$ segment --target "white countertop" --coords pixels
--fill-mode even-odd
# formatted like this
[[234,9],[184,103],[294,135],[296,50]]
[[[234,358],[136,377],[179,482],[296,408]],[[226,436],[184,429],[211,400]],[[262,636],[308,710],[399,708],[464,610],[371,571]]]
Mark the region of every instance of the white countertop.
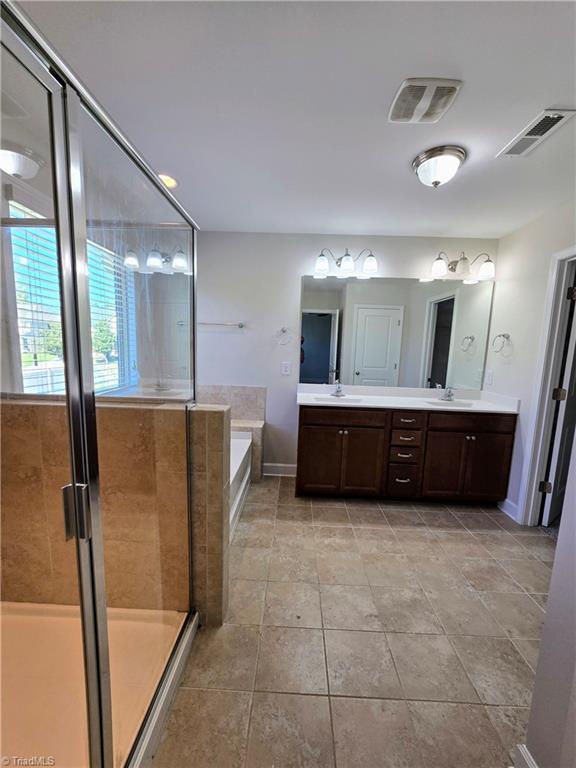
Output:
[[345,397],[333,397],[334,385],[298,385],[297,404],[301,406],[398,409],[475,413],[479,412],[490,413],[518,413],[519,401],[511,397],[479,391],[456,390],[453,402],[439,400],[442,391],[428,389],[421,389],[343,386]]

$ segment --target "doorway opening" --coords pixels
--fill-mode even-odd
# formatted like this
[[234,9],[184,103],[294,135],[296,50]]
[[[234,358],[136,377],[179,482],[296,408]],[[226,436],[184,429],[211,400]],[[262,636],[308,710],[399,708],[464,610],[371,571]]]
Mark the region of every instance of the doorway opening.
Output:
[[300,382],[310,384],[333,384],[339,377],[338,363],[339,331],[339,320],[340,310],[303,310],[301,321]]
[[428,306],[428,319],[426,335],[426,361],[424,386],[431,388],[439,387],[446,388],[447,384],[447,376],[451,343],[451,337],[455,306],[455,295],[451,294],[431,299]]

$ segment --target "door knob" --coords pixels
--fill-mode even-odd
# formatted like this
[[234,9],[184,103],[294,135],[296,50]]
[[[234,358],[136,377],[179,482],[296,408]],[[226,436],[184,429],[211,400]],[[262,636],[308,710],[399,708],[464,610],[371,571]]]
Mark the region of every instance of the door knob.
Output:
[[360,375],[360,371],[355,371],[355,375],[358,376]]

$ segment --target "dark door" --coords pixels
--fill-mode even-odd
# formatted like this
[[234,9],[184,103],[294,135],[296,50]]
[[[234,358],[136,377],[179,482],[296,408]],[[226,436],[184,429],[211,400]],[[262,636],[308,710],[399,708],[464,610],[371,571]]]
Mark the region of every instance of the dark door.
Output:
[[330,357],[332,322],[333,316],[329,313],[315,313],[303,312],[302,317],[302,328],[300,383],[330,383]]
[[313,493],[338,493],[340,489],[343,442],[343,428],[326,426],[301,426],[299,436],[297,482],[297,489],[300,494]]
[[449,354],[454,307],[454,298],[450,298],[436,304],[436,312],[431,367],[430,371],[429,386],[433,389],[438,383],[444,388],[448,385],[446,380]]
[[467,442],[465,433],[428,431],[423,479],[423,495],[429,497],[437,497],[458,496],[462,492],[465,470],[467,447]]
[[365,495],[376,495],[380,494],[383,481],[383,471],[386,448],[386,433],[383,429],[361,428],[345,428],[344,433],[341,486],[342,493],[357,493]]
[[485,433],[469,435],[465,477],[463,491],[464,495],[478,499],[500,500],[506,498],[510,462],[514,437],[510,434]]

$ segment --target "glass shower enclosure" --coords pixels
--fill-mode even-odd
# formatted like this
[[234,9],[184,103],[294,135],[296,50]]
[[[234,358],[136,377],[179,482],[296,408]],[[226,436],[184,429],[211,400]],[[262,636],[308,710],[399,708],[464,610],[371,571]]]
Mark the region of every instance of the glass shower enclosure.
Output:
[[117,768],[140,765],[149,757],[198,623],[192,606],[190,517],[187,444],[187,408],[194,398],[194,306],[195,224],[67,68],[16,7],[2,3],[2,143],[1,386],[2,601],[0,605],[2,681],[1,756],[53,760],[45,763],[70,768]]

